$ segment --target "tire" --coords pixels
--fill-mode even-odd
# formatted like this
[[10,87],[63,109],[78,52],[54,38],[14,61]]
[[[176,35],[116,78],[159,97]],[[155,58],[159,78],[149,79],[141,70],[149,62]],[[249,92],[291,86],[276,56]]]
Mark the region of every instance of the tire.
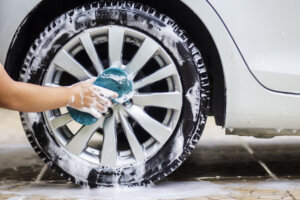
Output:
[[[155,55],[161,53],[172,60],[176,69],[176,74],[179,78],[181,93],[180,98],[169,100],[174,101],[182,101],[178,117],[171,134],[165,142],[151,140],[155,147],[159,142],[163,143],[154,154],[139,161],[131,161],[137,158],[133,149],[124,160],[131,164],[101,165],[102,154],[99,163],[83,158],[82,155],[88,156],[88,146],[77,155],[65,148],[76,135],[71,135],[67,125],[54,129],[49,124],[50,116],[62,116],[61,110],[50,111],[43,113],[21,113],[21,119],[27,136],[32,146],[41,159],[62,176],[69,180],[81,185],[88,185],[92,187],[103,186],[124,185],[129,186],[146,185],[156,182],[170,174],[183,163],[191,153],[202,134],[206,121],[209,102],[209,85],[208,76],[200,52],[185,32],[170,18],[145,5],[128,2],[116,2],[112,3],[93,3],[71,10],[54,20],[35,41],[28,53],[20,74],[20,81],[41,85],[47,85],[46,81],[56,57],[71,40],[88,30],[99,29],[105,27],[109,31],[114,27],[122,28],[139,36],[142,35],[149,40],[154,41],[160,48]],[[118,154],[116,159],[120,160],[119,144],[126,146],[124,141],[118,138],[124,131],[117,132],[115,127],[114,132],[118,140],[116,146]],[[77,81],[70,77],[61,75],[60,85],[67,85]],[[140,130],[141,135],[147,139],[152,137],[146,136],[145,130],[138,129],[138,123],[130,122],[133,131]],[[162,115],[162,111],[154,112],[150,115],[155,119]],[[172,77],[162,81],[168,81],[172,79],[168,84],[176,84]],[[110,66],[108,61],[103,61],[103,66]],[[171,119],[175,116],[175,112],[167,117]],[[147,63],[140,73],[145,73]],[[99,155],[106,150],[102,150],[94,154]],[[89,159],[98,159],[92,154]],[[147,86],[149,91],[155,86]],[[105,137],[114,137],[107,134],[105,132]],[[158,86],[158,90],[167,86]],[[92,69],[88,69],[91,73],[95,74]],[[144,78],[147,75],[136,75]],[[117,161],[108,158],[109,162]],[[146,113],[148,107],[144,107]],[[98,129],[99,133],[104,130]],[[157,136],[157,132],[152,134]],[[115,148],[114,143],[111,148]],[[57,136],[58,132],[62,135]]]

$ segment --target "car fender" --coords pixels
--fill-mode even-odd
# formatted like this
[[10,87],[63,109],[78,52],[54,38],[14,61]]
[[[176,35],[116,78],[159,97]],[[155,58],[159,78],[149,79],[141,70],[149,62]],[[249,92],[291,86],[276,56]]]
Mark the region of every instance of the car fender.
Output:
[[18,31],[18,27],[20,27],[20,24],[25,23],[27,14],[41,1],[39,0],[28,0],[24,1],[8,0],[1,0],[0,3],[0,42],[1,46],[0,51],[0,61],[1,63],[5,63],[6,56],[9,48],[10,44],[14,42],[13,39],[16,32],[17,35]]
[[182,0],[186,5],[197,14],[209,31],[217,47],[221,60],[223,68],[226,87],[226,114],[225,127],[230,128],[263,128],[286,129],[300,129],[299,117],[300,113],[300,96],[298,95],[288,94],[272,91],[265,88],[256,80],[249,70],[233,39],[223,22],[209,2],[204,0]]

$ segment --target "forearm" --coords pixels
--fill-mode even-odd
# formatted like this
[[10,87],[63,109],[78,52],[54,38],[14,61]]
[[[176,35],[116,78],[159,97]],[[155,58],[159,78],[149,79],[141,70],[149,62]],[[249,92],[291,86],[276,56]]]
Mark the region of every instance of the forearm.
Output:
[[108,98],[117,98],[118,94],[112,91],[93,85],[94,79],[90,79],[73,85],[69,87],[44,87],[27,83],[19,82],[12,80],[1,65],[0,62],[0,108],[4,108],[24,112],[42,112],[55,109],[62,107],[69,106],[84,112],[90,113],[97,118],[102,117],[101,113],[107,112],[108,107],[114,106]]
[[12,95],[8,96],[7,103],[8,109],[17,110],[23,112],[40,112],[66,106],[70,100],[71,94],[70,88],[64,87],[55,88],[45,87],[35,85],[26,83],[18,82],[14,82],[11,89],[11,94]]
[[52,88],[48,87],[44,87],[26,83],[18,82],[12,80],[1,65],[0,62],[0,107],[8,109],[20,111],[25,112],[40,112],[66,106],[71,96],[71,89],[66,87]]

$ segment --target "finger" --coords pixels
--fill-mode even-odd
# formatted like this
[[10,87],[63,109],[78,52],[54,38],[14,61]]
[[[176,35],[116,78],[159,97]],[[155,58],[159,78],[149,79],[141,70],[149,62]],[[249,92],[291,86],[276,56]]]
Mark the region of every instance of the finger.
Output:
[[102,113],[106,113],[108,108],[107,107],[107,106],[100,103],[97,99],[98,98],[88,98],[91,102],[88,106],[93,109],[95,109],[99,112]]
[[98,97],[87,97],[86,100],[90,103],[86,104],[86,107],[90,107],[98,109],[98,104],[102,106],[100,109],[101,112],[104,112],[105,110],[104,108],[109,106],[105,104],[107,103],[104,103],[102,99],[99,99],[102,97],[100,97],[96,96]]
[[108,99],[102,96],[98,96],[97,98],[97,102],[101,104],[106,107],[112,107],[113,105],[113,103]]
[[95,102],[96,97],[92,97],[86,96],[87,97],[83,97],[83,104],[84,102],[83,107],[88,107],[94,102]]
[[94,117],[98,119],[102,117],[104,115],[100,114],[102,113],[100,112],[96,109],[92,108],[92,110],[91,108],[89,114],[90,114]]
[[98,103],[97,102],[96,106],[99,112],[104,113],[106,113],[108,110],[108,108]]
[[118,93],[115,92],[102,87],[96,86],[95,85],[96,90],[101,94],[99,95],[102,95],[106,97],[116,98],[118,97]]
[[85,81],[89,83],[94,83],[96,81],[97,77],[93,77],[87,80]]
[[103,96],[102,97],[99,93],[92,91],[94,92],[90,95],[91,96],[86,98],[89,99],[91,103],[93,102],[97,102],[101,104],[106,107],[112,107],[113,105],[113,103],[107,98]]

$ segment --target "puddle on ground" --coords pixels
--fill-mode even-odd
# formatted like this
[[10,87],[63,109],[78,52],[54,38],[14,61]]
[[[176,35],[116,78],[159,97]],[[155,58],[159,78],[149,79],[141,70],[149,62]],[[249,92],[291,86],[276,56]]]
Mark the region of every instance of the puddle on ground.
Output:
[[[104,188],[92,189],[79,187],[69,183],[48,168],[40,183],[35,181],[44,165],[29,145],[0,145],[0,198],[9,197],[9,200],[21,200],[33,197],[53,198],[68,199],[101,199],[105,200],[114,199],[131,200],[132,198],[140,200],[157,199],[181,199],[214,195],[230,195],[238,193],[243,188],[270,189],[284,191],[296,189],[300,187],[300,180],[291,180],[300,176],[299,166],[300,154],[298,150],[299,143],[295,144],[270,144],[266,143],[260,144],[250,144],[255,151],[258,158],[266,162],[275,174],[279,175],[279,178],[289,178],[289,180],[278,180],[280,181],[269,180],[267,174],[247,152],[240,145],[232,144],[199,145],[189,159],[177,170],[163,181],[152,187],[120,188]],[[250,196],[252,189],[249,189]],[[286,169],[283,173],[282,169]]]
[[103,188],[93,189],[78,187],[71,184],[54,184],[44,183],[34,184],[19,186],[0,186],[0,194],[7,195],[16,195],[16,197],[31,197],[32,195],[40,197],[57,198],[64,198],[87,199],[99,198],[103,200],[117,199],[128,200],[132,200],[133,196],[137,200],[167,199],[179,199],[215,195],[224,195],[230,193],[227,191],[222,189],[222,185],[220,185],[204,181],[198,182],[162,182],[154,186],[148,187],[122,188]]
[[261,195],[268,193],[286,195],[286,191],[299,190],[300,180],[270,180],[239,183],[222,182],[214,183],[206,181],[182,182],[170,182],[164,181],[154,186],[148,187],[120,188],[106,188],[90,189],[76,186],[72,184],[62,183],[54,183],[44,182],[36,184],[35,183],[11,184],[0,186],[0,195],[9,195],[11,200],[21,200],[33,197],[37,198],[58,199],[93,199],[110,200],[115,199],[130,200],[134,199],[139,200],[166,199],[184,199],[189,198],[215,196],[223,197],[225,196],[230,197],[243,196],[241,195],[251,196],[253,191]]

